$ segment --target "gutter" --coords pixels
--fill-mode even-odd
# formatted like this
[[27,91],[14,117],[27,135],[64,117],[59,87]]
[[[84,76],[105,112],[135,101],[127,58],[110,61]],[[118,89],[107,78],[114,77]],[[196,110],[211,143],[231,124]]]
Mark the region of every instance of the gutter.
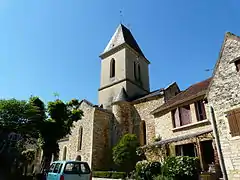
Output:
[[220,165],[223,175],[223,179],[226,180],[228,180],[225,164],[222,152],[220,141],[218,130],[217,128],[215,115],[214,110],[212,106],[210,106],[210,111],[212,123],[213,131],[216,142],[216,145],[219,157]]

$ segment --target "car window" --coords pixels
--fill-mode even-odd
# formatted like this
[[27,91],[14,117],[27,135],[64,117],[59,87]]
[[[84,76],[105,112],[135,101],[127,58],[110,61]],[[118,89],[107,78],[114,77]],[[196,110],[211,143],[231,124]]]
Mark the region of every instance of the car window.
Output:
[[69,162],[67,163],[66,163],[64,171],[65,174],[88,174],[90,173],[90,169],[87,163],[81,162]]
[[60,164],[60,166],[58,172],[59,173],[60,173],[62,168],[63,164]]
[[51,163],[51,165],[48,172],[53,172],[55,164],[54,162],[52,165]]
[[55,167],[54,168],[53,173],[58,173],[59,172],[60,164],[61,163],[56,163]]

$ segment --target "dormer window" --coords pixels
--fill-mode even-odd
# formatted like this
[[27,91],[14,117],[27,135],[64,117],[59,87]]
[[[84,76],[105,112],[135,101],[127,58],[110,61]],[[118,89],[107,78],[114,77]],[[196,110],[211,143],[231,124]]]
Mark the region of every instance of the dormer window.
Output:
[[116,77],[115,76],[115,61],[113,58],[110,63],[110,78]]

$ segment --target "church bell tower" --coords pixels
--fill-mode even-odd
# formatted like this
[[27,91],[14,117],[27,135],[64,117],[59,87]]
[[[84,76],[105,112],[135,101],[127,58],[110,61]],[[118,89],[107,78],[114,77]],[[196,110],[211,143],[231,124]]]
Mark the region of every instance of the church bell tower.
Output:
[[149,93],[149,67],[150,62],[146,58],[137,43],[129,29],[124,26],[125,25],[120,24],[117,28],[114,34],[106,47],[103,52],[100,56],[101,60],[101,76],[99,92],[99,105],[103,105],[103,108],[111,109],[112,104],[119,95],[124,91],[125,95],[128,100],[131,100],[135,98]]

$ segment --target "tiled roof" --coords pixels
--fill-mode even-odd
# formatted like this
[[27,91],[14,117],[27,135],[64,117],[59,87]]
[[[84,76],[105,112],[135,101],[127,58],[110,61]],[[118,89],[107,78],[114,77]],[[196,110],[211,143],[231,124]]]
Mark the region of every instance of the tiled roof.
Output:
[[170,99],[165,103],[164,104],[153,111],[152,114],[154,114],[175,106],[199,96],[204,95],[205,95],[212,78],[210,78],[203,81],[192,85],[188,88],[175,96],[174,97]]
[[207,129],[205,130],[192,133],[188,133],[188,134],[175,137],[167,139],[162,140],[151,144],[150,145],[146,145],[141,148],[144,148],[149,146],[153,146],[167,144],[175,142],[181,141],[192,138],[200,136],[206,134],[211,133],[213,131],[212,128]]
[[125,25],[120,24],[108,44],[104,50],[103,54],[115,48],[116,47],[125,43],[127,44],[137,52],[144,57],[145,57],[143,53],[137,43],[129,29],[124,26]]

